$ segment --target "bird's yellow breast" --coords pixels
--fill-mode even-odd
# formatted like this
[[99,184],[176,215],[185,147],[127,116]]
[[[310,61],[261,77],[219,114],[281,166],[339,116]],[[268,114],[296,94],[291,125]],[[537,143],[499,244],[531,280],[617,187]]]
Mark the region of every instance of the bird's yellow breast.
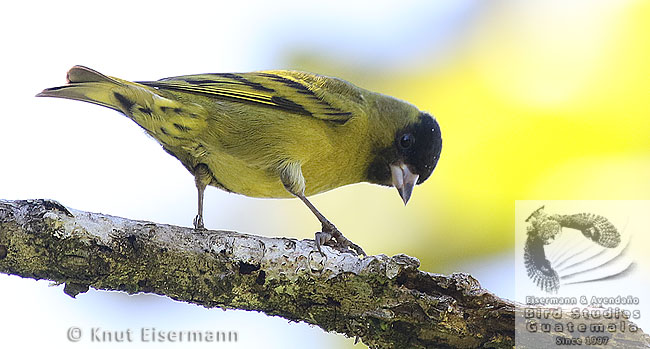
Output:
[[209,131],[200,137],[206,145],[207,152],[193,159],[198,163],[205,163],[210,169],[218,186],[230,191],[252,197],[287,198],[292,196],[285,188],[280,179],[280,169],[286,162],[294,162],[300,164],[305,183],[305,195],[312,195],[364,180],[369,150],[368,143],[363,141],[366,131],[366,120],[361,117],[352,119],[343,125],[331,125],[324,121],[300,115],[289,115],[283,120],[268,121],[269,117],[278,118],[278,116],[261,114],[242,116],[236,121],[230,112],[229,115],[218,115],[210,119]]
[[283,186],[278,176],[269,171],[259,167],[253,166],[245,161],[223,152],[215,152],[209,157],[201,160],[210,168],[216,182],[210,184],[223,187],[223,189],[251,197],[272,198],[283,198],[292,196]]

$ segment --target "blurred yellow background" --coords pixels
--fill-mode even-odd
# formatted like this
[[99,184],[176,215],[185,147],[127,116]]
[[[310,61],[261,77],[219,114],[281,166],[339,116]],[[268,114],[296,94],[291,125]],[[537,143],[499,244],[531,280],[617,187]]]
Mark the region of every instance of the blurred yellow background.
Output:
[[[339,60],[335,64],[304,53],[295,63],[299,68],[347,76],[362,86],[402,98],[435,115],[439,120],[443,135],[443,149],[440,162],[432,177],[414,192],[413,200],[402,210],[397,197],[365,200],[377,195],[374,186],[340,190],[345,199],[322,198],[329,214],[355,234],[365,232],[366,236],[357,239],[374,252],[391,253],[405,252],[421,259],[425,271],[453,270],[465,260],[511,251],[513,244],[514,200],[526,199],[650,199],[650,3],[645,1],[558,1],[484,3],[451,57],[443,64],[431,64],[425,55],[410,65],[375,72]],[[392,233],[377,235],[374,230],[386,231],[388,224]],[[398,221],[390,219],[394,211],[400,211]],[[354,203],[354,208],[340,206],[342,202]]]
[[[315,196],[312,201],[346,236],[372,254],[408,254],[421,260],[423,270],[444,273],[463,271],[474,274],[484,286],[504,297],[514,296],[513,236],[515,199],[650,199],[650,2],[641,0],[507,1],[454,0],[444,1],[331,1],[327,6],[305,1],[241,1],[230,3],[187,1],[116,1],[96,7],[84,1],[14,2],[3,11],[0,28],[4,34],[1,95],[3,103],[1,148],[5,150],[0,177],[1,199],[54,198],[73,208],[187,226],[195,215],[195,189],[191,175],[129,120],[108,109],[76,102],[33,98],[41,89],[62,84],[67,68],[80,63],[107,74],[130,80],[150,80],[182,74],[280,69],[304,70],[340,77],[365,88],[402,98],[438,117],[444,142],[441,159],[431,177],[415,190],[406,208],[395,190],[360,183]],[[92,291],[72,301],[59,290],[46,287],[47,283],[0,276],[0,305],[15,315],[13,323],[0,326],[0,336],[11,346],[30,344],[66,347],[65,328],[75,324],[108,328],[155,326],[174,329],[237,329],[242,340],[231,347],[300,348],[308,341],[316,348],[351,346],[353,341],[316,329],[248,312],[208,310],[157,297]],[[253,200],[213,189],[206,191],[206,227],[311,239],[319,224],[299,200]],[[30,326],[47,332],[37,338]],[[33,299],[47,300],[35,308]]]

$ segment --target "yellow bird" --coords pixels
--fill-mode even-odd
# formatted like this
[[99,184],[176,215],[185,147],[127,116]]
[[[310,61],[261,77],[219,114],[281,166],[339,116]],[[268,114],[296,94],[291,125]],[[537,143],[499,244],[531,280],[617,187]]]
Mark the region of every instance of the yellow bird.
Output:
[[442,142],[440,128],[435,118],[410,104],[392,97],[365,90],[343,80],[304,72],[278,70],[243,73],[225,73],[179,76],[153,81],[131,82],[108,76],[83,66],[75,66],[67,73],[67,85],[42,90],[37,96],[64,98],[89,102],[117,110],[130,118],[161,144],[164,150],[179,160],[194,177],[198,193],[198,213],[194,220],[195,229],[203,229],[203,199],[206,186],[211,185],[227,191],[254,197],[282,198],[295,196],[303,201],[322,224],[322,231],[316,233],[315,240],[318,251],[324,243],[342,251],[365,255],[361,248],[349,240],[311,204],[307,197],[345,185],[362,182],[396,187],[406,205],[415,185],[424,182],[434,170],[440,155]]

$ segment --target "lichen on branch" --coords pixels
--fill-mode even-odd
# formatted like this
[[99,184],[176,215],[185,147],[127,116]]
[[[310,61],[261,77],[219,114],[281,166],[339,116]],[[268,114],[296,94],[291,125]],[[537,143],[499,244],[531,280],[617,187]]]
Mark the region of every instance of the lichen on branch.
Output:
[[64,292],[74,297],[92,287],[99,290],[117,290],[133,293],[143,292],[164,295],[176,300],[212,307],[252,310],[318,326],[325,330],[358,338],[372,348],[489,347],[510,347],[514,345],[516,304],[497,297],[481,287],[475,279],[463,272],[447,276],[420,271],[418,259],[401,254],[391,257],[380,255],[361,258],[325,247],[322,255],[316,251],[314,241],[285,238],[272,238],[227,231],[198,231],[188,228],[127,219],[69,209],[53,200],[0,201],[0,272],[35,279],[46,279],[65,284]]

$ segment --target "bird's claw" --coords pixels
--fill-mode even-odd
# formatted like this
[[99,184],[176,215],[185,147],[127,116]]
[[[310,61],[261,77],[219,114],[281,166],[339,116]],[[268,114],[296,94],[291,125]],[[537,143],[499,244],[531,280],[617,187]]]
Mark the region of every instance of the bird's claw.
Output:
[[194,228],[197,230],[203,230],[207,229],[205,228],[202,215],[198,215],[194,218],[193,222]]
[[322,231],[315,233],[315,241],[318,252],[322,255],[324,255],[324,254],[321,249],[321,246],[326,244],[326,243],[332,239],[332,235],[326,232]]
[[323,224],[323,230],[315,233],[315,238],[316,246],[321,255],[324,255],[321,249],[321,245],[326,245],[335,249],[343,253],[351,253],[358,256],[361,255],[365,257],[366,255],[362,248],[348,239],[333,225],[329,225]]

